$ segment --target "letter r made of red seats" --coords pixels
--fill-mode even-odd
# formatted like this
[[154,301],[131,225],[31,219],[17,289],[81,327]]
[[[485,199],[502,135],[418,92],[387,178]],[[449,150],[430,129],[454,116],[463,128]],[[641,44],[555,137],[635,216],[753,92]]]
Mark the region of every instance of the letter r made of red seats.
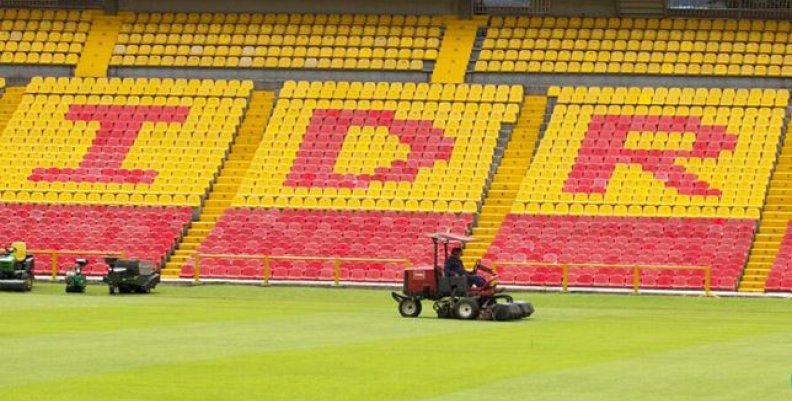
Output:
[[71,105],[66,115],[66,119],[72,121],[98,121],[100,126],[90,147],[77,168],[41,167],[34,168],[29,178],[32,181],[61,182],[88,182],[113,183],[151,184],[159,173],[155,170],[128,169],[120,168],[135,142],[144,122],[184,123],[189,112],[189,107],[177,106],[130,106],[108,105]]
[[[667,187],[674,188],[682,195],[721,196],[723,192],[676,163],[678,158],[719,158],[722,152],[735,150],[738,135],[726,133],[726,127],[719,125],[704,125],[698,117],[669,116],[611,115],[593,115],[571,171],[565,182],[564,191],[571,193],[599,193],[604,194],[617,164],[639,164],[643,170],[652,174],[654,178],[663,182]],[[629,132],[666,132],[691,133],[696,136],[691,149],[669,150],[632,149],[625,148]]]

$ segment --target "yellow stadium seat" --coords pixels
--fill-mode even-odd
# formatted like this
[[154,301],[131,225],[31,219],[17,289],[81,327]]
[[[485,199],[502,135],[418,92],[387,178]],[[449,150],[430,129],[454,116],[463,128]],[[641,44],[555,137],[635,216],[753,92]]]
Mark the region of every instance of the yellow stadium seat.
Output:
[[[119,39],[126,46],[113,49],[112,65],[136,65],[161,64],[177,56],[188,56],[190,49],[203,58],[175,59],[175,65],[199,66],[227,68],[237,66],[263,68],[342,68],[347,69],[364,68],[410,70],[422,70],[424,60],[436,60],[440,44],[440,21],[431,20],[428,26],[380,26],[379,31],[372,29],[371,34],[376,33],[377,43],[371,35],[363,35],[362,26],[337,26],[335,20],[362,19],[373,21],[373,17],[328,15],[309,16],[281,14],[276,20],[290,21],[288,25],[261,25],[258,21],[270,21],[270,15],[253,14],[248,18],[236,18],[236,14],[218,15],[226,25],[212,24],[208,21],[197,26],[199,34],[171,35],[171,29],[181,28],[181,24],[170,22],[148,25],[142,22],[148,18],[141,14],[134,14],[132,24],[123,24]],[[172,36],[181,46],[165,46],[155,45],[146,50],[154,55],[150,58],[126,58],[131,46],[152,45],[152,38],[168,38]],[[334,49],[326,55],[297,56],[296,49],[307,47],[311,48]],[[387,49],[388,57],[383,60],[384,53],[371,62],[370,51]],[[216,40],[210,49],[203,49],[207,35]],[[267,58],[249,58],[253,55],[263,56],[265,52],[269,53]],[[391,22],[384,16],[377,21]],[[148,32],[141,36],[135,32]],[[357,56],[349,54],[360,51]]]

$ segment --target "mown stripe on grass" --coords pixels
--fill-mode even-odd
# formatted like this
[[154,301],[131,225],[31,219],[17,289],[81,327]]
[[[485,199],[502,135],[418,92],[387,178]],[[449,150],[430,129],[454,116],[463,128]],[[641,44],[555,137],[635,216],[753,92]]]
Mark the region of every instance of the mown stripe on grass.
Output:
[[[356,400],[360,399],[407,400],[439,396],[527,375],[643,358],[654,353],[681,350],[714,341],[727,341],[754,336],[767,329],[726,321],[716,327],[705,321],[680,327],[674,319],[658,320],[643,310],[631,318],[620,311],[614,314],[577,310],[578,320],[570,319],[569,310],[548,309],[548,314],[566,316],[554,321],[550,318],[514,324],[448,321],[429,319],[406,320],[344,313],[304,322],[285,321],[251,326],[236,325],[235,335],[226,340],[214,329],[203,330],[205,343],[184,343],[170,345],[165,359],[155,355],[156,363],[129,364],[137,355],[122,355],[128,364],[81,372],[81,377],[53,380],[41,385],[5,388],[9,400],[41,397],[43,387],[61,395],[58,400],[80,399],[79,395],[120,400],[143,396],[139,389],[125,389],[125,395],[116,395],[114,386],[128,376],[145,383],[149,396],[159,400],[198,399]],[[266,343],[251,343],[251,336],[270,338]],[[204,351],[192,357],[185,353],[202,347]],[[369,321],[364,326],[359,325],[362,319]]]
[[420,401],[468,401],[488,399],[503,401],[523,401],[527,395],[536,395],[537,399],[585,401],[632,401],[638,399],[644,401],[688,400],[707,401],[783,400],[792,397],[792,387],[789,381],[792,376],[792,330],[765,335],[750,336],[736,340],[688,347],[662,352],[649,352],[629,358],[536,374],[521,375],[508,379],[495,381],[479,386],[424,399]]

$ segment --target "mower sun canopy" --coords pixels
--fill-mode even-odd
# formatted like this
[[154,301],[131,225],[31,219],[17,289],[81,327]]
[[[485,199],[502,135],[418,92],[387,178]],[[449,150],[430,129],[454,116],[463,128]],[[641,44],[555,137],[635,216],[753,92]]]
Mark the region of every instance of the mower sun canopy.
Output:
[[475,240],[475,238],[470,236],[458,235],[450,233],[446,233],[436,232],[438,233],[427,234],[427,237],[438,240],[441,242],[453,242],[466,243],[471,242]]

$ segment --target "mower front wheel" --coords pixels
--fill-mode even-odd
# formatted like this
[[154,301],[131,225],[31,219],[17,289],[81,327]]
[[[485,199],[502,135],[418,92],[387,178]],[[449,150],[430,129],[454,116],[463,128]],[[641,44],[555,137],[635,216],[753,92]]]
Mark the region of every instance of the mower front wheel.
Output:
[[399,302],[399,311],[402,317],[409,317],[414,318],[419,316],[422,310],[422,306],[419,300],[410,298],[405,298]]
[[457,302],[454,308],[455,313],[458,318],[468,320],[476,319],[479,315],[480,311],[479,303],[469,299],[462,299]]

